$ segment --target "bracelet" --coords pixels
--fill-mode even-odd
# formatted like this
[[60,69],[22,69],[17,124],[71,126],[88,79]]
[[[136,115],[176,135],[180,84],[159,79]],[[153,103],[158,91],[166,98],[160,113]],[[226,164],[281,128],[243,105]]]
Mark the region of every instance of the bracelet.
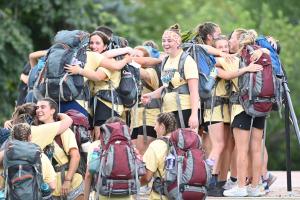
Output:
[[69,182],[70,181],[71,183],[71,178],[70,180],[68,179],[64,179],[64,181],[68,181]]

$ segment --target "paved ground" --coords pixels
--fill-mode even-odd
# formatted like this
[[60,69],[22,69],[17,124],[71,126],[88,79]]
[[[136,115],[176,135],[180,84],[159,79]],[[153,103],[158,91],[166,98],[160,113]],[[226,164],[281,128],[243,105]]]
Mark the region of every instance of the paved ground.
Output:
[[[287,192],[286,172],[282,171],[272,171],[271,173],[278,177],[277,178],[277,179],[273,184],[270,189],[270,193],[267,195],[263,197],[251,197],[237,198],[227,197],[217,198],[209,197],[206,199],[211,200],[218,200],[218,199],[222,200],[226,200],[232,199],[236,200],[245,199],[277,199],[286,200],[284,199],[300,200],[300,171],[292,172],[292,192]],[[143,195],[141,199],[142,200],[147,200],[148,196],[147,195]]]
[[224,200],[227,199],[232,199],[236,200],[243,199],[280,199],[282,200],[287,199],[291,199],[295,200],[298,199],[300,200],[300,171],[294,172],[292,172],[292,192],[287,192],[287,183],[286,172],[284,171],[272,171],[271,173],[275,175],[277,179],[273,184],[270,189],[270,193],[263,197],[256,197],[234,198],[229,197],[217,198],[208,197],[207,199],[215,200],[220,199]]

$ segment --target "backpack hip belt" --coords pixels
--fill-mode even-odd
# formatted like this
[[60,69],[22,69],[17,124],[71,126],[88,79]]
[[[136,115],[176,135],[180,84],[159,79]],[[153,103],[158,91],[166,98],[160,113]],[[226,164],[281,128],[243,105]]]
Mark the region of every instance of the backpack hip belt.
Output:
[[166,89],[166,93],[173,92],[175,92],[179,94],[190,94],[188,84],[186,84],[188,83],[184,84],[176,88],[168,87]]
[[143,107],[147,109],[151,109],[160,108],[162,105],[161,99],[152,99],[151,102],[146,105],[141,104],[143,103],[138,104],[138,107]]
[[207,109],[211,109],[211,103],[213,100],[213,107],[216,107],[220,105],[229,104],[229,98],[217,96],[213,97],[211,97],[205,100],[204,103],[204,108]]
[[[96,93],[95,97],[98,97],[103,100],[113,103],[113,104],[122,105],[122,102],[117,92],[114,89],[111,93],[111,90],[100,90]],[[113,98],[112,96],[113,94]]]

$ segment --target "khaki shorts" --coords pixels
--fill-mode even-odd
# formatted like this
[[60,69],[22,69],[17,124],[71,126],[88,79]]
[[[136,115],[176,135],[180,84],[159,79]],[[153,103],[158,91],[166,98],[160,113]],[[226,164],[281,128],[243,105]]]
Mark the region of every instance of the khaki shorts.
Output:
[[[77,198],[79,196],[84,194],[84,186],[83,181],[79,186],[70,192],[67,197],[67,200],[73,200]],[[60,197],[56,196],[53,196],[53,200],[60,200]]]

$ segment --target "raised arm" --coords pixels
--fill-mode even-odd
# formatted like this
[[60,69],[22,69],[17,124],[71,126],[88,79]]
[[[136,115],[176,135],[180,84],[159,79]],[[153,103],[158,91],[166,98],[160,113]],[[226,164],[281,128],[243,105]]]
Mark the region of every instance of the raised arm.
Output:
[[33,52],[29,54],[29,62],[31,67],[34,67],[36,65],[39,58],[46,55],[47,54],[47,50],[41,50],[39,51]]
[[73,121],[71,117],[70,117],[66,114],[62,113],[58,113],[58,116],[60,120],[60,125],[58,129],[57,135],[59,135],[63,133],[72,125]]

